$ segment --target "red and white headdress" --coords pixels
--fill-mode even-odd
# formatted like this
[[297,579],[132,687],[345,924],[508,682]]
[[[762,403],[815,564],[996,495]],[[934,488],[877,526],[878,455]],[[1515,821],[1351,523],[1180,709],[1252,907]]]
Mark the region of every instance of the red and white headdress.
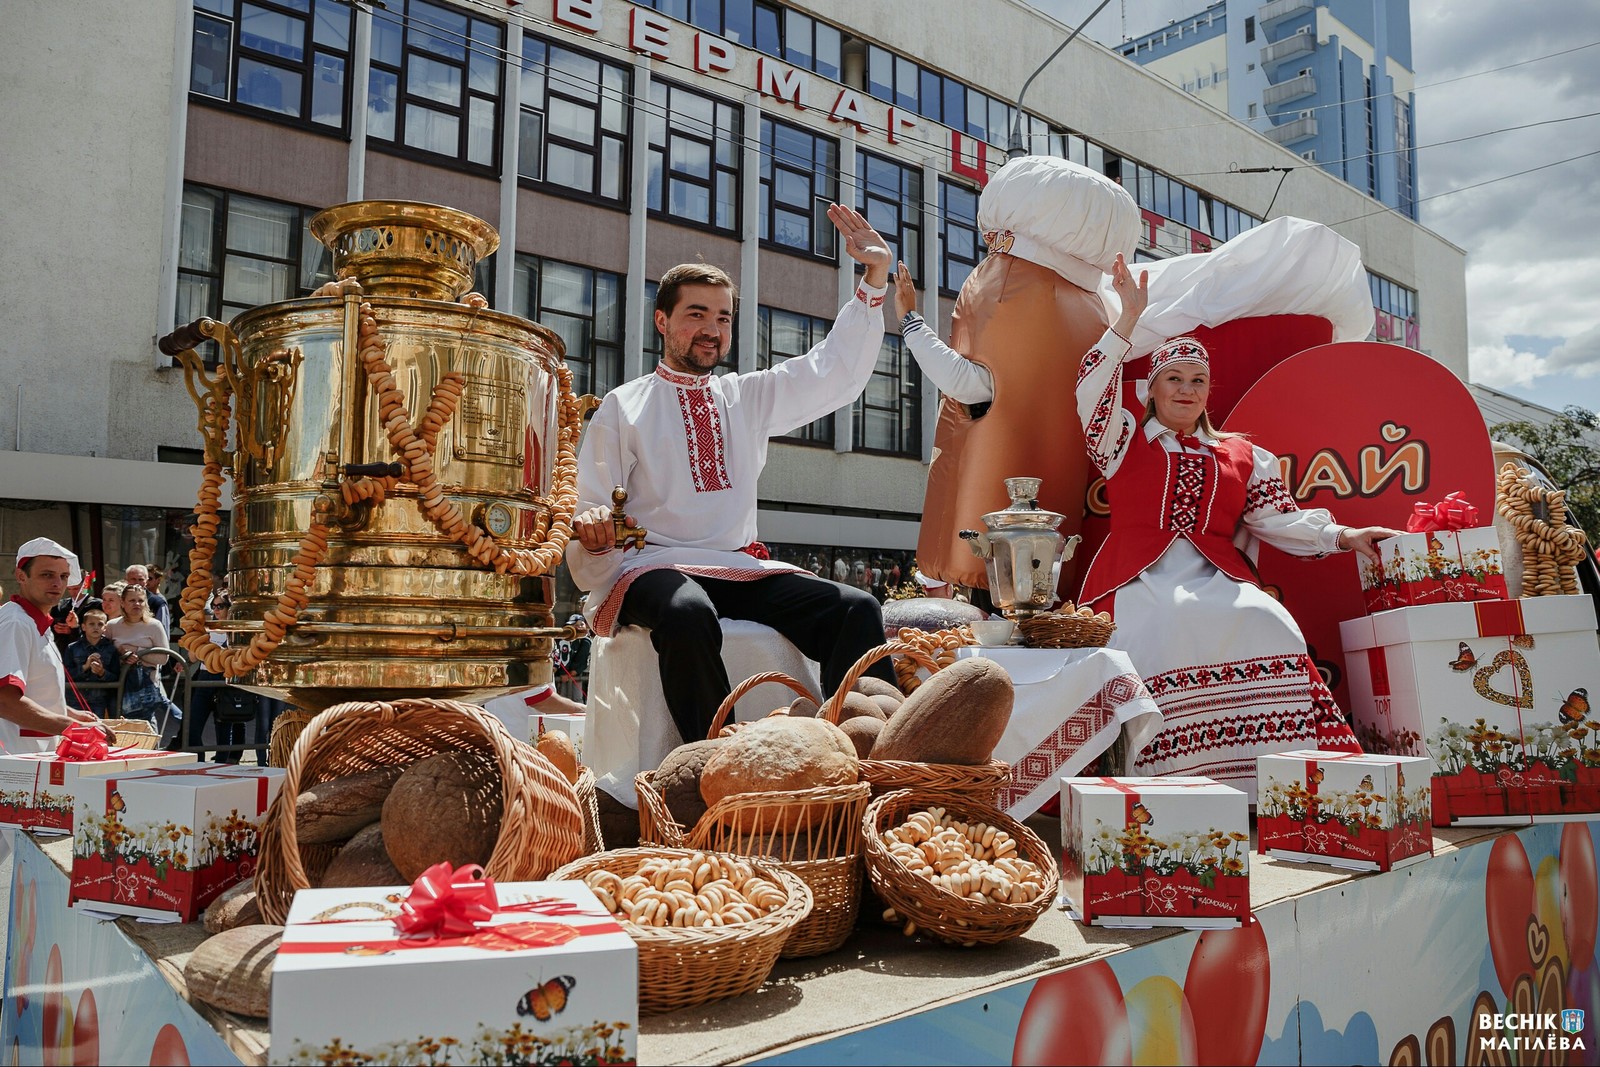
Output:
[[1153,382],[1156,376],[1171,364],[1182,362],[1198,363],[1206,368],[1209,374],[1209,356],[1203,345],[1193,336],[1180,336],[1171,339],[1158,346],[1151,354],[1150,368],[1147,380]]

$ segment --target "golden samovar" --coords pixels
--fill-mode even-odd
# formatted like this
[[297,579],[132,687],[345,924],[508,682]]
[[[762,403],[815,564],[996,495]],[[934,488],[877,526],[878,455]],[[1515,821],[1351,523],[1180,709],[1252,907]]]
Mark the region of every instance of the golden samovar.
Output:
[[[332,207],[313,218],[310,230],[333,251],[336,278],[314,296],[256,307],[225,324],[204,318],[161,340],[162,350],[180,358],[199,414],[206,460],[183,607],[185,650],[246,687],[315,710],[344,700],[426,696],[480,699],[500,689],[550,681],[550,639],[568,632],[552,625],[552,574],[571,533],[580,416],[558,335],[534,323],[492,310],[469,289],[476,264],[496,249],[499,235],[484,221],[447,207],[403,201],[365,201]],[[203,610],[211,588],[219,494],[224,468],[234,483],[229,578],[234,607],[226,649],[209,640]],[[208,338],[218,345],[218,362],[208,366],[194,349]]]

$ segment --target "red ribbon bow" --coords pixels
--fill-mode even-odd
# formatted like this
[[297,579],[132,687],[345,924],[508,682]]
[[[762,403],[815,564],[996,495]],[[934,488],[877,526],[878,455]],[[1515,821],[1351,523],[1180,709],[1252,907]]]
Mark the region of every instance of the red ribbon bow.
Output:
[[1191,449],[1197,450],[1211,447],[1210,443],[1201,439],[1197,435],[1184,434],[1178,433],[1176,438],[1181,446]]
[[1462,492],[1454,492],[1447,495],[1445,499],[1435,504],[1417,503],[1408,519],[1407,532],[1427,532],[1448,530],[1453,531],[1471,528],[1477,525],[1478,509],[1464,498]]
[[401,933],[408,936],[461,937],[475,933],[478,923],[490,920],[498,909],[498,899],[492,879],[485,877],[483,867],[468,864],[453,870],[449,862],[442,862],[425,870],[412,885],[395,922]]
[[67,761],[100,761],[108,758],[109,746],[102,732],[97,726],[86,723],[74,723],[64,730],[56,749],[57,758]]

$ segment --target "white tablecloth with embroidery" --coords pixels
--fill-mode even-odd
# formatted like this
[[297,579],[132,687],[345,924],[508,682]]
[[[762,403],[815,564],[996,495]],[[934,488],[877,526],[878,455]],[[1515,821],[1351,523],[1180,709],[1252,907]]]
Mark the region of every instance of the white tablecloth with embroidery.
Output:
[[966,647],[958,650],[958,658],[986,657],[1000,664],[1011,677],[1017,693],[1011,719],[993,755],[1012,765],[1011,786],[1000,807],[1021,820],[1038,811],[1050,798],[1059,796],[1059,778],[1075,776],[1094,758],[1110,747],[1121,731],[1127,731],[1129,760],[1157,734],[1163,721],[1158,708],[1125,652],[1109,649],[1037,649],[1006,647]]

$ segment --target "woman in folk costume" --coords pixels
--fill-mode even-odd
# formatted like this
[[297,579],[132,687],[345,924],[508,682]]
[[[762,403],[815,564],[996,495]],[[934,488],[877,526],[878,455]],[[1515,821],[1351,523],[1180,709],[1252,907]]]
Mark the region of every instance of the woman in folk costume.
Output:
[[1090,564],[1078,603],[1113,613],[1117,626],[1112,644],[1128,653],[1163,711],[1163,730],[1136,759],[1137,773],[1153,775],[1200,774],[1255,794],[1255,757],[1262,753],[1314,746],[1359,752],[1355,738],[1309,656],[1300,629],[1285,609],[1259,587],[1244,549],[1252,538],[1302,557],[1352,550],[1375,558],[1374,543],[1396,532],[1378,527],[1356,529],[1337,524],[1325,509],[1300,509],[1281,478],[1278,458],[1240,435],[1216,431],[1205,410],[1211,382],[1208,353],[1192,336],[1171,339],[1152,352],[1148,401],[1142,416],[1122,406],[1121,363],[1130,351],[1129,337],[1148,300],[1146,277],[1136,282],[1119,256],[1111,280],[1123,307],[1116,324],[1083,360],[1075,396],[1091,461],[1106,478],[1112,531]]

